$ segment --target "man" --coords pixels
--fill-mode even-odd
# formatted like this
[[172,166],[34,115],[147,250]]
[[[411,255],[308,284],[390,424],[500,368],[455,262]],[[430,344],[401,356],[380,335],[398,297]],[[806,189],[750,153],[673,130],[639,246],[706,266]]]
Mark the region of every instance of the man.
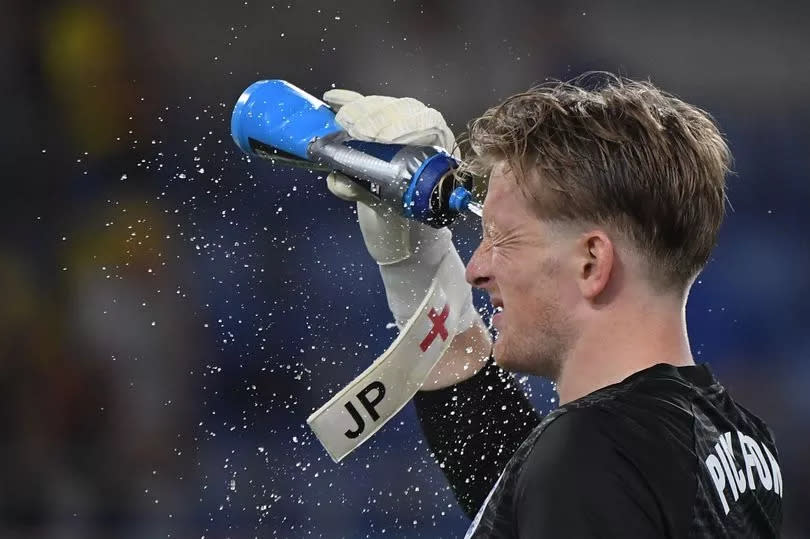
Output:
[[[489,338],[477,319],[457,338],[415,400],[423,430],[463,509],[474,519],[467,537],[776,537],[781,523],[782,478],[772,435],[764,423],[735,402],[704,365],[695,366],[686,332],[685,306],[690,286],[708,259],[724,215],[725,181],[731,154],[708,114],[648,84],[603,75],[544,85],[511,97],[470,124],[470,167],[489,178],[482,222],[483,239],[465,270],[468,283],[487,291],[498,312],[493,319],[499,335],[489,360]],[[434,232],[359,204],[361,227],[370,252],[379,263],[392,313],[400,326],[412,315],[443,256],[456,256],[448,231]],[[357,138],[453,145],[443,120],[417,102],[333,92],[324,97],[340,110],[338,120]],[[543,376],[555,381],[561,406],[541,420],[505,370]],[[345,179],[332,174],[328,184],[337,195],[355,200]]]

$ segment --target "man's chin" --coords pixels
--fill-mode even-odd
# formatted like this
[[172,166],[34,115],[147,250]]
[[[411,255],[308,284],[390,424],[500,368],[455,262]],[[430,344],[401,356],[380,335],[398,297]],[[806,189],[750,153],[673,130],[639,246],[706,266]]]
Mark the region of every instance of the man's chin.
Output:
[[503,369],[509,372],[521,372],[525,370],[525,365],[520,365],[519,358],[513,357],[509,350],[507,341],[504,337],[503,333],[501,333],[495,342],[493,349],[493,357],[496,364]]
[[503,369],[509,372],[514,373],[533,375],[555,380],[558,374],[558,362],[546,357],[545,358],[520,347],[521,342],[516,346],[511,344],[505,334],[501,333],[495,342],[493,349],[493,357],[496,364]]

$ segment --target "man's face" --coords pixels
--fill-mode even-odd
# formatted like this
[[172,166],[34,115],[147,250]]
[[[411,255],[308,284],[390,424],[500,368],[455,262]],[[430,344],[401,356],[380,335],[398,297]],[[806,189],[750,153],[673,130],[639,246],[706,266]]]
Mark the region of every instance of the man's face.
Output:
[[494,353],[497,363],[507,370],[535,374],[556,380],[561,364],[573,338],[574,330],[571,314],[578,297],[570,254],[573,247],[570,235],[539,219],[518,187],[508,167],[498,163],[491,173],[487,195],[484,202],[483,239],[467,266],[466,278],[469,283],[488,292],[493,306],[504,308],[492,321],[498,332]]

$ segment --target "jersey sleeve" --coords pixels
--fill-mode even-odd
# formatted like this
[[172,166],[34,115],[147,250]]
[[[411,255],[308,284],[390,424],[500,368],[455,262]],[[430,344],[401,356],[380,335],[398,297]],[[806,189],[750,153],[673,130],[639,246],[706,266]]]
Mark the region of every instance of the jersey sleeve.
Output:
[[[662,537],[666,535],[660,508],[644,474],[638,469],[633,451],[646,451],[644,445],[628,451],[621,422],[597,409],[572,409],[561,415],[547,426],[528,455],[517,479],[514,495],[514,505],[517,534],[520,539],[555,537]],[[660,462],[661,467],[672,463]]]
[[499,368],[490,357],[484,368],[470,378],[447,388],[431,391],[419,391],[414,399],[418,418],[428,443],[462,509],[469,517],[473,518],[511,456],[541,419],[539,415],[511,375]]

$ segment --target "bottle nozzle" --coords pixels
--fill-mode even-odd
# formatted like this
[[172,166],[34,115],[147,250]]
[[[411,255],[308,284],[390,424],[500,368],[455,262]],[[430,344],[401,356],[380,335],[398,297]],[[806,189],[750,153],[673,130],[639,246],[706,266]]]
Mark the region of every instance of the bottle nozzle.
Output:
[[467,210],[479,217],[482,217],[483,213],[483,206],[479,203],[470,201],[467,206]]
[[451,193],[448,201],[448,205],[450,209],[456,212],[461,212],[467,209],[471,201],[472,196],[470,191],[464,187],[460,186],[454,189]]
[[468,211],[480,217],[482,216],[483,208],[481,204],[472,200],[472,194],[467,188],[460,186],[454,189],[449,198],[448,203],[448,207],[455,212],[461,212]]

